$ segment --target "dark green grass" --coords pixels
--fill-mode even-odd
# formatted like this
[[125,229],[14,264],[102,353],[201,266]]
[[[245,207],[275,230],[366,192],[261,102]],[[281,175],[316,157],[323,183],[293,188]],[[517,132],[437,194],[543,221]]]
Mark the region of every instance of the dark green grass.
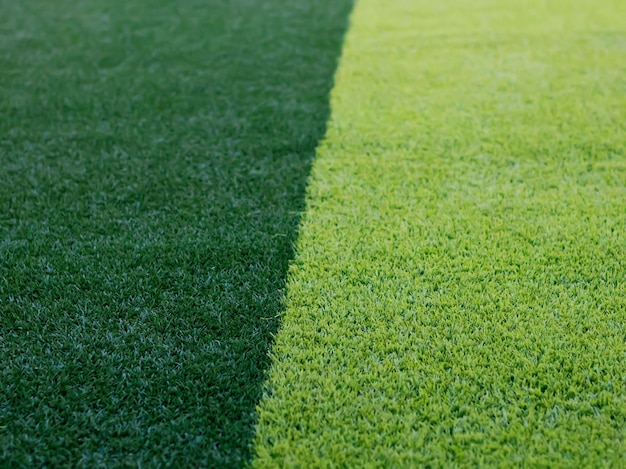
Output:
[[280,1],[33,0],[26,2],[0,0],[0,375],[0,466],[81,466],[237,465],[248,459],[254,414],[277,316],[312,154],[326,126],[329,92],[351,1]]

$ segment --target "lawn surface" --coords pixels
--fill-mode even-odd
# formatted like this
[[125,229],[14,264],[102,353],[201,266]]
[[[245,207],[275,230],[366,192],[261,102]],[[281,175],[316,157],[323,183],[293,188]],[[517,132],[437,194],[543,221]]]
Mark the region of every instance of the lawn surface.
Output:
[[280,302],[312,157],[328,117],[328,98],[351,2],[347,0],[231,0],[28,0],[0,0],[0,467],[214,467],[239,465],[248,458],[256,405],[269,360],[267,353],[277,326]]
[[331,99],[332,116],[312,172],[296,259],[290,271],[285,313],[273,352],[273,369],[260,410],[254,467],[393,467],[444,466],[619,467],[626,459],[626,17],[626,4],[617,0],[441,0],[361,0],[356,4]]

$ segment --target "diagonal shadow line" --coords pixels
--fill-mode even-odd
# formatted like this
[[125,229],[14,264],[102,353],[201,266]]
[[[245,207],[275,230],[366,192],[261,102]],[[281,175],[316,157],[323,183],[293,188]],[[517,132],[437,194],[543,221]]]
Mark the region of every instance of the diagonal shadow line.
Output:
[[0,272],[7,282],[0,283],[1,353],[8,363],[0,396],[0,425],[7,421],[0,459],[10,465],[157,465],[230,467],[249,461],[255,409],[269,363],[268,352],[279,323],[282,293],[293,249],[311,163],[329,117],[329,95],[353,0],[252,0],[110,1],[32,0],[28,9],[6,3],[5,28],[28,32],[27,39],[0,45],[21,54],[0,54],[3,69],[12,71],[0,77],[0,131],[4,137],[0,151],[4,174],[0,176]]

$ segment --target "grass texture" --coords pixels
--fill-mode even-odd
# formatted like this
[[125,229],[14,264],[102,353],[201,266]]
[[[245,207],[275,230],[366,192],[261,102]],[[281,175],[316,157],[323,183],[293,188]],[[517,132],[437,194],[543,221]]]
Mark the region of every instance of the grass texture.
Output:
[[441,0],[360,0],[355,7],[331,99],[332,116],[312,172],[296,256],[289,278],[284,321],[277,336],[267,393],[261,403],[254,467],[620,467],[626,460],[626,5],[619,0]]
[[269,360],[267,353],[277,326],[284,284],[312,157],[329,116],[328,97],[351,3],[347,0],[226,0],[31,0],[23,2],[0,0],[0,467],[236,467],[248,460],[256,406]]

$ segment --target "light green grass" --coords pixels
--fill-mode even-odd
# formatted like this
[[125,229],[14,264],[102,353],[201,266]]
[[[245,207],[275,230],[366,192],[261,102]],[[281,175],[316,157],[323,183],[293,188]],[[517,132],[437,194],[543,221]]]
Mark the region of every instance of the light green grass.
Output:
[[261,405],[254,467],[385,467],[446,466],[619,467],[626,459],[626,16],[624,3],[616,0],[444,1],[361,0],[354,11],[331,101],[332,117],[311,176],[306,214],[301,227],[297,258],[290,272],[286,312],[273,351],[273,365],[267,393]]
[[67,467],[238,467],[246,462],[271,344],[310,165],[328,116],[328,97],[352,0],[0,0],[0,468]]

